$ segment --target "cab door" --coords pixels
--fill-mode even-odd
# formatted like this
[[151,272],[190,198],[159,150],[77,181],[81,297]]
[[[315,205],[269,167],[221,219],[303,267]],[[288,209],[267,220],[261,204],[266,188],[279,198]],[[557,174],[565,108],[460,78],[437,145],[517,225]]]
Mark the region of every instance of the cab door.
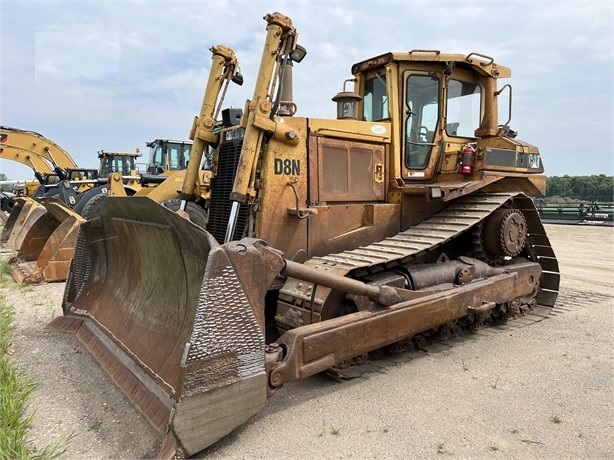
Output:
[[402,158],[404,162],[402,169],[404,178],[418,180],[427,180],[432,178],[435,171],[440,149],[437,144],[441,109],[440,105],[441,95],[441,85],[439,79],[426,73],[405,73],[405,95],[403,102],[403,127],[402,134],[404,138],[404,154]]
[[404,80],[405,90],[403,101],[403,121],[404,151],[402,170],[404,179],[415,181],[432,181],[436,173],[457,173],[460,165],[458,159],[463,145],[477,141],[475,130],[479,128],[483,111],[482,104],[482,88],[475,76],[468,72],[460,69],[454,69],[451,75],[412,71],[406,72]]

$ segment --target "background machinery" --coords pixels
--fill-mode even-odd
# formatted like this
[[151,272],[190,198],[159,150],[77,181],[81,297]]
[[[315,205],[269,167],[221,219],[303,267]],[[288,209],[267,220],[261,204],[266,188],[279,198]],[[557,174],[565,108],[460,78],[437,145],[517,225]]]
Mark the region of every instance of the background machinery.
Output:
[[[175,211],[181,210],[193,221],[202,226],[206,225],[206,207],[208,202],[211,173],[208,169],[208,156],[201,153],[191,160],[190,153],[193,141],[162,139],[156,139],[146,144],[150,149],[149,162],[141,174],[135,174],[134,157],[113,157],[110,152],[100,151],[101,172],[111,172],[102,182],[76,197],[73,209],[58,201],[46,198],[41,200],[46,209],[44,217],[31,225],[21,243],[17,256],[11,260],[13,278],[19,283],[33,283],[65,280],[73,253],[78,227],[86,220],[98,215],[102,204],[108,196],[145,196]],[[212,49],[215,61],[219,60],[221,67],[213,66],[210,81],[205,92],[204,104],[211,104],[214,108],[219,97],[222,102],[230,81],[242,84],[234,51],[221,45]],[[182,188],[190,191],[190,201],[182,206],[178,198]],[[237,123],[235,110],[235,117],[230,120],[230,112],[226,112],[227,123]],[[206,129],[220,130],[221,122],[212,124]],[[131,168],[129,175],[120,169],[129,164]],[[227,68],[233,68],[232,72],[225,74]]]
[[99,172],[120,158],[130,158],[135,154],[127,153],[113,153],[100,156],[100,169],[84,169],[79,167],[68,152],[52,141],[37,132],[2,126],[0,130],[0,155],[2,159],[19,162],[31,168],[39,185],[24,197],[16,201],[0,237],[0,246],[3,251],[14,251],[19,249],[29,229],[46,213],[46,209],[38,201],[41,197],[50,196],[58,198],[71,208],[77,205],[77,195],[90,189],[101,180]]
[[[32,199],[19,199],[15,210],[10,214],[1,238],[3,251],[17,251],[17,255],[9,261],[14,279],[19,283],[33,283],[65,280],[74,249],[75,240],[78,226],[87,219],[96,216],[99,211],[101,201],[111,190],[124,196],[131,196],[142,190],[149,191],[178,171],[176,170],[163,171],[162,175],[138,174],[136,161],[141,153],[121,152],[112,152],[102,150],[98,152],[99,168],[91,180],[83,181],[64,180],[51,187],[48,182],[38,190],[48,189],[46,193],[36,193]],[[183,159],[189,155],[191,141],[175,141],[164,139],[158,139],[151,142],[150,165],[155,160],[161,160],[168,164],[176,163],[175,157]],[[75,190],[76,185],[85,183],[89,184],[88,189]],[[63,190],[61,196],[56,190]]]
[[[517,139],[507,123],[498,125],[498,98],[511,96],[511,86],[498,87],[497,80],[511,76],[511,71],[481,54],[458,55],[426,50],[386,53],[352,65],[354,91],[344,90],[332,99],[337,103],[337,119],[298,118],[290,91],[291,60],[298,64],[305,55],[290,19],[278,13],[266,15],[267,35],[252,99],[246,102],[240,124],[214,130],[216,110],[205,100],[191,132],[194,156],[214,149],[205,226],[193,224],[180,214],[194,199],[193,181],[184,181],[177,213],[145,198],[108,197],[99,217],[81,225],[63,301],[64,316],[51,322],[54,329],[75,333],[148,419],[164,435],[161,456],[190,455],[210,445],[257,413],[280,386],[388,348],[402,349],[435,337],[448,337],[555,303],[559,285],[558,263],[530,197],[546,190],[539,148]],[[223,67],[225,62],[214,55],[214,64]]]
[[579,202],[574,205],[570,204],[555,204],[545,205],[539,202],[537,205],[541,220],[547,223],[576,224],[593,225],[614,225],[614,207],[610,204],[600,204],[592,200],[590,203]]

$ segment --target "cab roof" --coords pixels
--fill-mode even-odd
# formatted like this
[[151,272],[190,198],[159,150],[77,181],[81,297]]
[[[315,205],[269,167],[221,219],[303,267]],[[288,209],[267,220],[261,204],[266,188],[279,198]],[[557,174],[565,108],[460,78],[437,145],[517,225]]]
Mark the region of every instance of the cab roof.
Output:
[[437,50],[413,50],[408,52],[390,52],[357,63],[352,66],[352,74],[355,75],[366,71],[384,66],[392,62],[400,63],[405,62],[438,63],[454,63],[454,67],[465,67],[482,75],[497,78],[507,78],[511,77],[511,69],[507,67],[496,64],[493,58],[482,54],[473,52],[467,55],[459,54],[447,54]]

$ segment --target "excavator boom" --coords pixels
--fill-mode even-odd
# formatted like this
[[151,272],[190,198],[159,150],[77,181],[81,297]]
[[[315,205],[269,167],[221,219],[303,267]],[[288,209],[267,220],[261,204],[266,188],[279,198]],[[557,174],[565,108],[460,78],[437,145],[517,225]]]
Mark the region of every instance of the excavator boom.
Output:
[[34,156],[43,159],[51,165],[54,171],[61,179],[65,179],[64,173],[66,170],[78,168],[77,164],[66,150],[63,149],[55,143],[36,132],[3,126],[0,126],[0,147],[9,149],[13,152],[14,160],[30,166],[29,162]]
[[35,177],[45,178],[44,176],[55,173],[50,160],[36,153],[12,146],[4,143],[0,143],[0,159],[15,161],[23,164],[29,167],[33,170]]

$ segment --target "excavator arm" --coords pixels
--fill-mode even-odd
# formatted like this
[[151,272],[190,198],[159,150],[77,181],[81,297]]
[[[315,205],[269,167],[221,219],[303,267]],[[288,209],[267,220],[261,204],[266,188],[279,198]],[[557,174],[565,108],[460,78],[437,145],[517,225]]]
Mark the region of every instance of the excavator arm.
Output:
[[0,149],[10,148],[14,152],[15,158],[10,158],[32,167],[28,162],[19,161],[29,156],[31,158],[35,155],[49,163],[52,167],[54,172],[59,176],[60,180],[66,179],[66,170],[78,168],[77,164],[72,158],[69,153],[55,143],[36,132],[18,129],[4,126],[0,126]]
[[54,168],[47,159],[34,152],[25,150],[25,149],[0,143],[0,159],[8,160],[18,162],[32,169],[37,180],[42,184],[46,175],[55,174]]

